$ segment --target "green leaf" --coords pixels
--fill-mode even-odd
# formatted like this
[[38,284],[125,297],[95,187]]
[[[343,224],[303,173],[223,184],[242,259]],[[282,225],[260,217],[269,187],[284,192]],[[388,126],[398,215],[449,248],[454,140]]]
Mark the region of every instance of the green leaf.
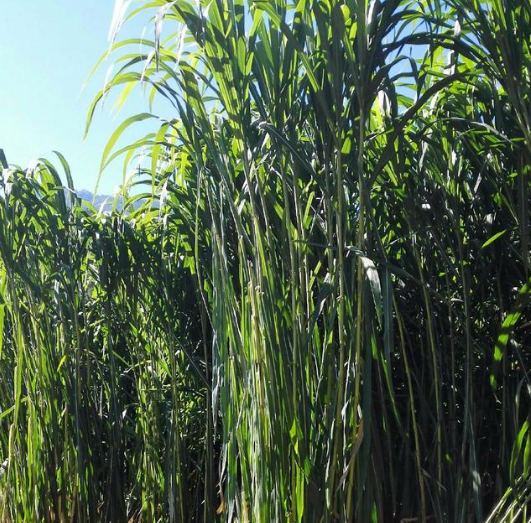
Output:
[[508,229],[506,229],[504,230],[499,232],[494,235],[490,238],[483,244],[481,248],[484,249],[506,233]]

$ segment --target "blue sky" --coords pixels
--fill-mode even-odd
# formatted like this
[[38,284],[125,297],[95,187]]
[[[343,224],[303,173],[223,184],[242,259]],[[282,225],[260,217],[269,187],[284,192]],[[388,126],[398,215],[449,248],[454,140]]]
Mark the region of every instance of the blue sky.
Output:
[[[87,111],[94,96],[103,86],[108,65],[104,64],[82,92],[82,87],[97,60],[108,49],[108,36],[115,0],[1,0],[0,13],[0,148],[4,149],[9,162],[25,167],[32,159],[44,156],[54,161],[52,151],[57,150],[64,154],[70,164],[76,188],[94,190],[102,153],[106,142],[119,122],[131,113],[147,111],[147,103],[138,89],[133,92],[123,112],[117,116],[111,113],[112,103],[98,111],[87,139],[82,141]],[[109,194],[122,179],[122,164],[119,159],[105,170],[98,189],[98,193]],[[148,22],[145,18],[125,26],[119,37],[139,37]],[[145,135],[139,130],[133,136]]]

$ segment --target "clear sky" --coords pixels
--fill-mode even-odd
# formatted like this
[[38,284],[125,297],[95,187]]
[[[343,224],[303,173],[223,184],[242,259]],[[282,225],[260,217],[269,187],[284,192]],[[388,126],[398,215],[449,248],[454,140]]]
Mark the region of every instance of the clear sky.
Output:
[[[55,161],[51,151],[58,150],[66,157],[71,167],[75,185],[80,189],[94,190],[102,153],[106,142],[120,121],[131,113],[148,111],[147,103],[139,90],[133,91],[124,111],[117,116],[111,113],[112,103],[98,111],[87,139],[82,141],[87,111],[94,96],[103,86],[108,65],[104,64],[82,92],[82,86],[99,57],[108,49],[108,35],[114,8],[114,0],[0,0],[0,148],[4,149],[9,163],[25,166],[33,159],[43,156]],[[99,194],[110,194],[122,179],[122,165],[119,158],[105,170],[98,190]],[[145,18],[126,26],[120,36],[141,37],[143,29],[153,31]],[[146,128],[133,134],[140,137]]]

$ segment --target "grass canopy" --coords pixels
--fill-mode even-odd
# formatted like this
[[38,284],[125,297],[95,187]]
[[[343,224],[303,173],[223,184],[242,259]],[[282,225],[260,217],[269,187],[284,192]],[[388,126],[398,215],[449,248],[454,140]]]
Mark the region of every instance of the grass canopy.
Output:
[[[0,429],[0,521],[159,522],[485,522],[528,522],[531,493],[530,197],[531,193],[531,9],[527,0],[282,0],[141,0],[117,4],[109,53],[118,66],[88,111],[87,131],[96,108],[113,91],[121,104],[139,83],[150,103],[163,98],[167,114],[140,113],[119,124],[102,155],[102,169],[121,156],[127,171],[141,155],[135,189],[124,187],[121,204],[109,212],[92,208],[63,186],[56,168],[44,159],[31,171],[5,166],[0,205]],[[153,38],[119,40],[119,28],[137,16],[153,27]],[[119,145],[123,131],[152,118],[153,132],[129,145]],[[67,180],[71,179],[65,159],[58,156]]]

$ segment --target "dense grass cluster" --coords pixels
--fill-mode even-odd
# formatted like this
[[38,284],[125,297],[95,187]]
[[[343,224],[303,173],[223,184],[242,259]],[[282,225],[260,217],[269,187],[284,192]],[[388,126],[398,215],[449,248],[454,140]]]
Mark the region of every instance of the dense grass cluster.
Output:
[[[119,104],[141,83],[150,98],[163,97],[174,110],[163,117],[145,113],[127,119],[115,132],[103,154],[102,167],[122,154],[126,168],[142,155],[135,188],[123,188],[124,208],[101,212],[76,198],[66,162],[58,156],[69,187],[65,190],[54,166],[45,160],[27,172],[5,164],[0,210],[0,443],[0,521],[5,522],[356,522],[527,522],[531,516],[531,378],[530,374],[531,6],[527,0],[297,0],[140,1],[125,11],[117,1],[112,48],[116,69],[89,111],[88,125],[97,106],[111,91],[120,90]],[[121,25],[134,16],[153,17],[154,39],[116,40]],[[153,117],[154,132],[129,145],[117,146],[124,129]]]

